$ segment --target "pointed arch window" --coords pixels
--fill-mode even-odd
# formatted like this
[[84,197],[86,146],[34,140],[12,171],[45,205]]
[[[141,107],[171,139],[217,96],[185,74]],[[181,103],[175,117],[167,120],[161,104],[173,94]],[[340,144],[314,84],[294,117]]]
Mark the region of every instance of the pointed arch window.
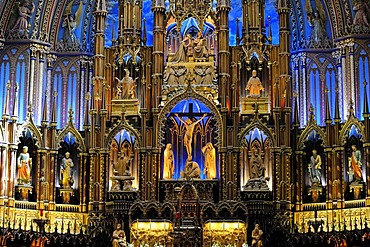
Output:
[[[10,64],[8,55],[5,54],[2,58],[1,60],[0,67],[0,93],[4,96],[6,95],[6,85],[10,78]],[[4,97],[0,101],[0,106],[1,114],[3,113],[5,104],[6,103],[5,101],[6,97]]]

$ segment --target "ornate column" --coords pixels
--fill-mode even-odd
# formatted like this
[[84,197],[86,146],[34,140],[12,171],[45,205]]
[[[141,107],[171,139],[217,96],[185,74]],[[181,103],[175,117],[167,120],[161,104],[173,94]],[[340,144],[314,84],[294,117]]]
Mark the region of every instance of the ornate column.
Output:
[[45,91],[48,92],[47,95],[47,101],[46,99],[47,105],[46,104],[47,110],[47,116],[46,120],[50,120],[51,113],[52,111],[52,107],[53,97],[50,96],[52,96],[53,88],[53,82],[52,73],[54,64],[57,58],[57,56],[53,54],[47,54],[47,71],[46,76],[47,80],[46,87]]
[[226,107],[227,96],[230,95],[230,83],[229,81],[230,77],[229,66],[230,62],[229,41],[229,36],[228,15],[231,8],[229,0],[222,0],[217,2],[217,6],[216,9],[218,17],[217,32],[218,49],[217,58],[218,69],[219,83],[221,87],[221,102],[222,106]]
[[48,52],[47,47],[45,47],[41,45],[37,45],[38,53],[38,63],[37,67],[38,75],[37,82],[36,86],[37,92],[35,95],[35,101],[34,110],[36,111],[34,115],[36,124],[39,124],[41,120],[42,116],[42,108],[43,110],[42,103],[42,95],[45,93],[42,91],[46,89],[44,87],[43,89],[44,81],[45,61],[45,56],[46,58]]
[[50,172],[48,177],[47,180],[49,186],[48,191],[49,189],[49,210],[55,210],[56,191],[55,176],[56,172],[55,170],[57,166],[57,157],[58,153],[56,141],[55,142],[57,135],[56,127],[57,129],[56,114],[56,108],[57,100],[56,102],[57,93],[55,90],[53,93],[53,100],[51,113],[50,130],[50,141],[49,162],[49,168]]
[[295,183],[296,191],[296,210],[299,211],[303,210],[302,204],[304,179],[303,165],[302,165],[304,161],[303,160],[303,151],[299,150],[295,151],[295,156],[297,164],[294,176],[296,176],[296,185]]
[[164,0],[153,0],[152,5],[152,12],[154,13],[153,44],[153,60],[152,83],[152,99],[149,99],[149,102],[154,101],[154,108],[157,108],[159,104],[159,97],[161,94],[162,83],[164,62],[164,26],[165,14],[166,8],[165,10]]
[[300,114],[302,118],[300,122],[301,122],[301,126],[305,126],[306,125],[308,121],[307,116],[308,118],[308,114],[307,109],[308,109],[307,102],[307,82],[308,84],[307,77],[306,64],[307,54],[305,53],[300,53],[299,56],[299,64],[301,72],[300,75],[300,79],[299,79],[301,83],[298,85],[300,85],[299,90],[299,98]]
[[35,92],[34,93],[35,79],[35,65],[37,57],[37,45],[33,44],[31,44],[30,47],[30,67],[29,72],[30,70],[29,77],[29,86],[28,93],[29,91],[28,105],[33,105],[33,101]]

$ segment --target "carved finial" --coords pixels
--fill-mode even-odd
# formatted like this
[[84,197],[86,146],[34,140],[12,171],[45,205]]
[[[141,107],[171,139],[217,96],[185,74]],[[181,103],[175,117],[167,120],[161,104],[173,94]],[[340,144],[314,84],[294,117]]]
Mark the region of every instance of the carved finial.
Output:
[[294,90],[293,95],[294,98],[297,98],[298,97],[298,93],[297,90]]
[[121,119],[124,120],[125,120],[126,107],[125,104],[122,104],[121,115]]
[[31,113],[32,113],[33,109],[33,108],[32,104],[29,104],[27,108],[28,112]]
[[256,101],[253,105],[253,108],[256,115],[258,114],[258,104]]
[[91,95],[90,92],[87,92],[85,96],[85,100],[88,101],[91,99]]
[[329,92],[328,86],[325,86],[325,94],[328,94]]
[[10,80],[9,82],[8,80],[7,86],[6,86],[9,91],[11,87],[11,85]]
[[314,108],[312,104],[311,102],[309,110],[311,116],[312,114],[313,116]]
[[72,122],[73,120],[73,114],[74,112],[73,111],[71,106],[68,112],[69,114],[69,122]]
[[367,85],[367,83],[366,79],[363,83],[364,87],[368,86]]
[[57,91],[54,91],[53,94],[53,96],[55,99],[58,95]]
[[15,92],[18,92],[19,88],[19,84],[17,82],[15,85]]

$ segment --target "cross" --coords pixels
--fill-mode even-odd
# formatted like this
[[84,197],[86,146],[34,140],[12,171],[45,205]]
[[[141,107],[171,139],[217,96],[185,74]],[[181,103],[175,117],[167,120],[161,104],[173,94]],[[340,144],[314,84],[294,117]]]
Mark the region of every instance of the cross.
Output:
[[193,107],[194,109],[194,107],[193,103],[189,103],[189,108],[188,112],[183,112],[185,113],[181,112],[177,113],[173,112],[168,115],[174,117],[175,117],[175,114],[178,114],[179,117],[187,117],[191,119],[192,118],[198,117],[202,117],[205,114],[207,114],[207,116],[212,116],[212,114],[210,113],[203,113],[199,112],[199,113],[194,112]]

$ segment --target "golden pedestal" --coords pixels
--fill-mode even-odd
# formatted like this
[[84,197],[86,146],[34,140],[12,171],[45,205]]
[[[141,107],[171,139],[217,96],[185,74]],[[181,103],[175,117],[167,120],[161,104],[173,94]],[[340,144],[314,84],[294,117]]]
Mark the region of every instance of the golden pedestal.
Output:
[[16,187],[16,192],[20,194],[20,200],[27,201],[29,200],[29,194],[32,194],[33,186],[29,185],[19,185],[17,186]]
[[352,191],[354,195],[354,199],[356,200],[361,198],[361,193],[363,189],[363,185],[362,183],[358,183],[354,182],[349,185],[351,193]]
[[113,99],[112,102],[112,116],[117,117],[121,117],[122,113],[122,109],[124,105],[125,112],[125,116],[138,116],[139,114],[139,103],[138,99]]
[[68,204],[70,203],[70,200],[73,195],[74,197],[74,193],[73,189],[69,189],[71,188],[67,189],[60,189],[60,195],[61,195],[63,199],[63,203]]
[[241,113],[244,114],[252,114],[255,112],[255,108],[254,106],[257,102],[258,108],[258,112],[263,114],[269,112],[268,97],[243,97],[242,100],[242,106]]

